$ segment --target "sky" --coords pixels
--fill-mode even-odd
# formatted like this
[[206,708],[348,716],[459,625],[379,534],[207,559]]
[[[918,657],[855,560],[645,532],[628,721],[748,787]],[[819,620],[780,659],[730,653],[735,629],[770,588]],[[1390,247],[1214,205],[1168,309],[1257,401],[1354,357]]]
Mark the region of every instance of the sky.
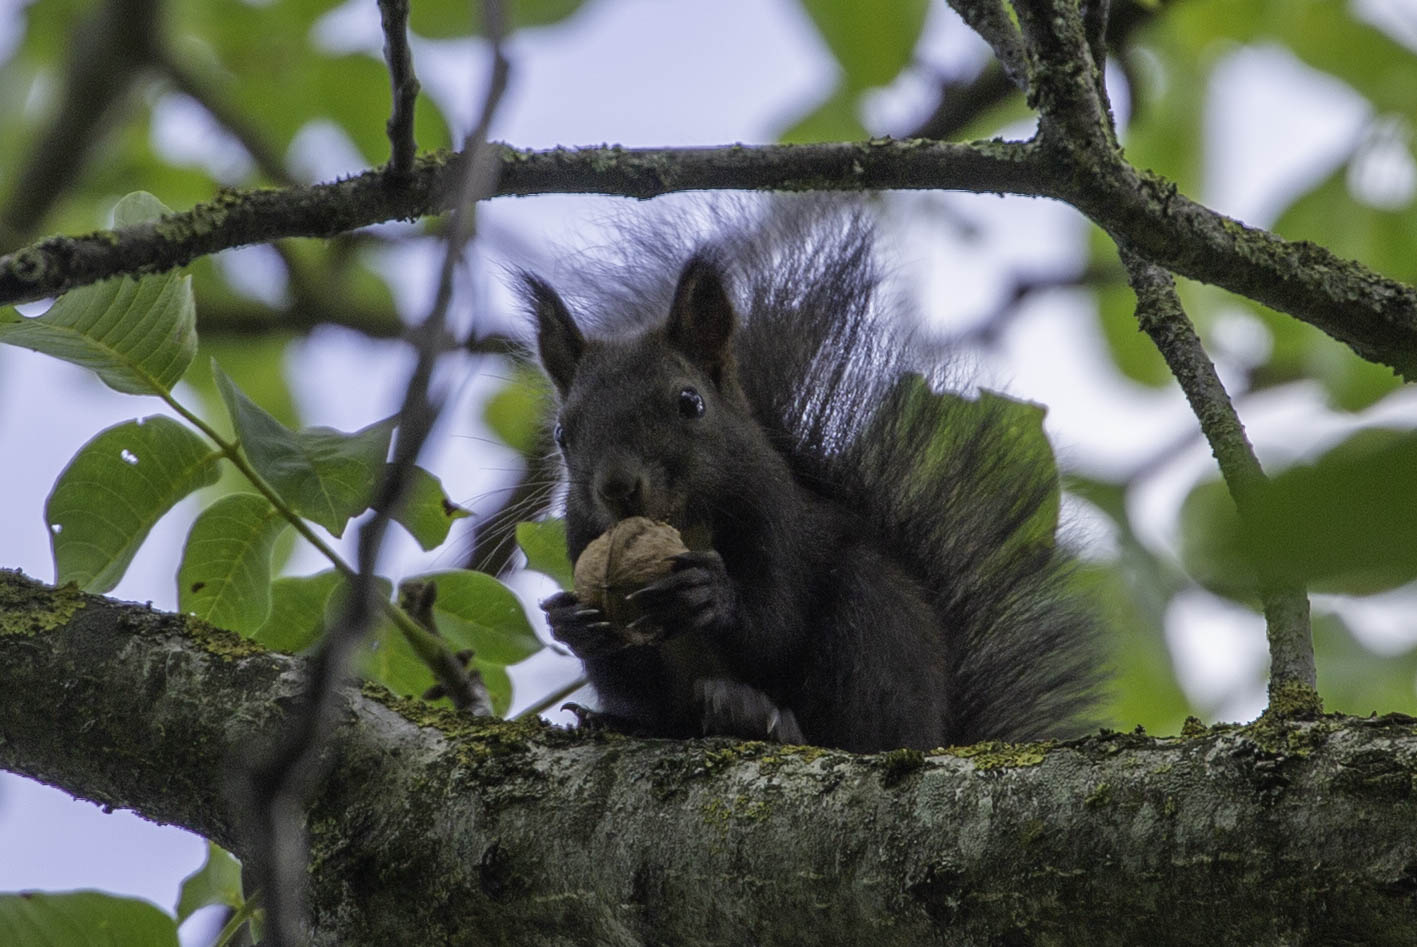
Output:
[[[514,79],[493,135],[520,146],[594,144],[685,145],[767,141],[831,87],[834,67],[801,10],[784,0],[600,0],[557,27],[519,32],[510,47]],[[1109,366],[1085,295],[1056,292],[1031,301],[977,368],[982,382],[1049,405],[1047,428],[1065,462],[1078,470],[1126,470],[1195,428],[1179,391],[1146,389],[1123,380]],[[1207,190],[1195,196],[1219,211],[1260,226],[1270,223],[1294,189],[1329,172],[1370,118],[1365,102],[1340,84],[1308,70],[1281,50],[1236,48],[1217,72],[1226,89],[1207,116],[1223,149],[1207,156]],[[110,813],[16,777],[0,776],[0,889],[93,887],[145,897],[170,909],[181,877],[202,863],[205,843],[184,832],[153,827],[128,813]],[[9,347],[0,347],[0,455],[24,458],[0,471],[7,503],[0,505],[0,562],[46,580],[54,577],[41,511],[52,481],[78,447],[103,426],[160,410],[156,399],[118,398],[81,370]],[[1077,264],[1085,223],[1066,206],[1038,200],[950,194],[938,199],[957,220],[987,223],[969,237],[928,222],[913,228],[896,263],[937,326],[960,330],[995,309],[1016,272],[1048,273]],[[1188,690],[1227,719],[1249,719],[1263,706],[1264,626],[1250,613],[1200,593],[1182,598],[1168,621],[1168,637]],[[345,333],[328,330],[295,347],[289,373],[307,423],[353,430],[393,411],[408,367],[404,355]],[[599,222],[623,200],[550,197],[493,201],[479,212],[482,231],[528,251],[532,268],[553,265],[557,246],[592,244]],[[518,460],[487,447],[474,406],[498,381],[499,368],[470,364],[428,463],[460,500],[492,491]],[[1244,416],[1262,460],[1293,459],[1298,428],[1309,452],[1338,439],[1350,422],[1329,415],[1318,392],[1301,388],[1247,400]],[[1191,485],[1214,469],[1208,449],[1197,439],[1133,498],[1139,529],[1156,548],[1175,548],[1173,513]],[[465,123],[480,95],[480,46],[470,43],[420,43],[414,53],[424,87]],[[114,595],[172,608],[174,565],[193,511],[189,503],[160,522]],[[231,162],[189,103],[174,100],[163,107],[162,146],[199,160]],[[932,9],[926,59],[951,70],[985,55],[980,42],[940,3]],[[358,156],[328,130],[312,130],[293,147],[295,161],[321,179],[360,169]],[[885,127],[903,127],[930,99],[928,75],[921,70],[877,97],[867,118]],[[388,261],[400,307],[412,317],[425,311],[433,286],[433,260],[409,254]],[[323,35],[333,46],[379,48],[377,17],[373,3],[350,3],[327,21]],[[514,671],[522,705],[577,674],[574,662],[546,651]],[[1108,548],[1106,525],[1074,503],[1074,530],[1095,551]],[[270,261],[259,248],[229,255],[229,266],[259,286]],[[480,267],[474,297],[506,312],[509,302],[491,267]],[[1402,631],[1378,601],[1358,624],[1378,640]],[[1364,9],[1411,27],[1413,4],[1370,0]],[[1237,318],[1226,346],[1236,359],[1263,340]],[[551,590],[545,582],[528,576],[517,582],[530,603]],[[416,551],[406,542],[387,554],[396,569],[415,562]],[[1383,406],[1410,426],[1413,399]],[[319,569],[315,558],[296,558],[292,572]],[[1401,186],[1406,158],[1383,186]],[[368,383],[346,385],[353,372]]]

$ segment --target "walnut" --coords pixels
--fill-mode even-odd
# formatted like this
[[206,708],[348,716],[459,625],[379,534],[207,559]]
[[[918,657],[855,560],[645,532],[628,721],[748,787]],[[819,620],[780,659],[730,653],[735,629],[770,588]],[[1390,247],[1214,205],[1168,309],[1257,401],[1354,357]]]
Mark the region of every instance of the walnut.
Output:
[[625,626],[638,617],[638,611],[625,597],[673,571],[672,557],[688,551],[678,531],[671,525],[641,517],[631,517],[618,522],[588,545],[574,564],[574,592],[585,603],[601,609],[613,624]]

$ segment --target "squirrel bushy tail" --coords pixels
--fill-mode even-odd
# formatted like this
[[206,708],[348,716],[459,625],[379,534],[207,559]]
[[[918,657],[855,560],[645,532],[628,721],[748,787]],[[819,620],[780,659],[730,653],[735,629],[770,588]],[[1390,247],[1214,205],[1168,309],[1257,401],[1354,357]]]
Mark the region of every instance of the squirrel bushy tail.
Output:
[[[903,304],[884,295],[871,218],[857,205],[811,198],[778,198],[759,213],[740,204],[699,206],[684,217],[638,224],[620,232],[609,259],[577,268],[571,308],[603,334],[615,337],[654,329],[675,303],[677,278],[688,258],[711,260],[722,272],[738,318],[732,339],[733,370],[755,421],[814,505],[835,511],[831,536],[879,551],[891,564],[882,582],[905,579],[912,602],[923,600],[940,642],[928,657],[940,692],[926,714],[940,721],[934,738],[941,744],[1068,735],[1083,726],[1101,678],[1095,614],[1079,591],[1069,555],[1054,541],[1059,499],[1056,468],[1038,427],[1039,410],[984,391],[972,399],[939,391],[947,372],[900,319]],[[833,679],[846,682],[852,674],[849,648],[873,649],[871,615],[839,621],[848,640],[830,643],[845,654]],[[873,555],[854,554],[852,568],[869,570]],[[870,745],[866,739],[827,742]]]

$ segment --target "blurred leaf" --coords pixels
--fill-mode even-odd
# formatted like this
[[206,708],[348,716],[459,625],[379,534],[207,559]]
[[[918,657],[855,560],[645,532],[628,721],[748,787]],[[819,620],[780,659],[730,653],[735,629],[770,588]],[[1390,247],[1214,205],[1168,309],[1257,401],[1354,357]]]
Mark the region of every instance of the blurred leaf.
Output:
[[1376,712],[1417,713],[1417,691],[1413,687],[1417,677],[1417,650],[1410,650],[1398,655],[1380,655],[1362,646],[1339,616],[1332,614],[1315,614],[1313,621],[1313,634],[1320,689],[1327,712],[1364,716]]
[[320,524],[337,536],[341,535],[349,519],[367,509],[376,480],[384,467],[396,418],[382,420],[353,433],[344,433],[323,426],[292,431],[250,400],[216,365],[212,370],[234,424],[244,453],[258,472],[296,512]]
[[1291,0],[1204,0],[1171,5],[1160,29],[1173,36],[1186,48],[1201,54],[1217,42],[1250,44],[1269,42],[1281,44],[1310,66],[1341,78],[1371,102],[1379,112],[1395,112],[1417,118],[1417,80],[1413,52],[1376,27],[1358,18],[1353,4],[1320,2],[1295,3]]
[[232,855],[214,843],[208,842],[208,858],[201,867],[183,881],[176,910],[176,921],[179,926],[199,909],[212,905],[220,905],[234,909],[239,908],[243,903],[240,862]]
[[458,650],[473,648],[480,662],[504,665],[516,663],[539,651],[542,646],[530,624],[520,601],[505,585],[489,575],[468,570],[452,570],[418,576],[409,581],[436,583],[437,594],[433,609],[439,632]]
[[403,525],[425,551],[435,548],[445,540],[454,521],[470,516],[469,511],[455,504],[448,498],[440,480],[423,468],[415,466],[411,470],[405,501],[393,519]]
[[1177,680],[1175,666],[1165,637],[1165,610],[1171,600],[1147,584],[1156,567],[1143,547],[1129,545],[1115,563],[1082,563],[1076,576],[1089,598],[1102,608],[1113,673],[1106,694],[1104,723],[1127,731],[1140,724],[1153,734],[1177,734],[1186,717],[1194,712]]
[[1217,479],[1201,483],[1194,487],[1183,502],[1179,517],[1181,558],[1188,573],[1202,586],[1218,595],[1251,605],[1259,601],[1258,580],[1252,559],[1242,543],[1240,520],[1232,498],[1224,483]]
[[516,526],[516,539],[527,559],[527,568],[540,572],[555,580],[561,588],[569,590],[573,587],[573,570],[568,555],[565,520],[560,518],[532,522],[519,522]]
[[858,101],[856,95],[840,86],[832,95],[779,135],[779,140],[785,143],[806,143],[848,141],[858,141],[868,138],[868,133],[858,115]]
[[[0,343],[9,343],[63,359],[94,371],[111,389],[130,394],[155,394],[170,391],[191,363],[196,351],[195,308],[189,279],[174,272],[135,280],[123,276],[73,290],[60,297],[43,316],[0,322]],[[152,195],[139,192],[126,196],[115,210],[116,225],[131,225],[167,211]]]
[[307,576],[278,578],[270,584],[271,604],[267,619],[250,637],[269,648],[295,653],[300,652],[317,640],[324,630],[332,596],[343,586],[345,579],[340,572],[332,569]]
[[802,0],[802,5],[843,70],[847,88],[853,92],[888,84],[910,63],[921,35],[929,5],[927,0]]
[[498,438],[523,455],[530,455],[536,451],[543,437],[548,399],[547,384],[539,371],[529,365],[515,363],[506,384],[486,401],[483,410],[483,420]]
[[172,918],[146,901],[113,896],[93,891],[77,891],[62,893],[28,892],[0,895],[0,927],[6,947],[171,947],[178,947],[177,924]]
[[1251,534],[1247,537],[1219,481],[1202,484],[1193,490],[1182,507],[1182,551],[1188,569],[1203,584],[1222,595],[1250,603],[1258,584],[1246,550],[1252,547],[1275,576],[1323,592],[1364,595],[1390,589],[1417,578],[1417,432],[1371,429],[1358,432],[1322,455],[1312,464],[1293,467],[1274,477],[1270,488],[1257,500]]
[[[1173,376],[1155,345],[1141,328],[1136,317],[1136,296],[1126,282],[1108,282],[1095,288],[1094,293],[1097,302],[1099,326],[1114,363],[1125,376],[1138,383],[1152,387],[1163,387],[1172,384]],[[1093,263],[1099,265],[1115,265],[1118,252],[1110,237],[1098,227],[1089,227]]]
[[491,699],[493,713],[500,717],[505,717],[511,705],[512,691],[512,682],[505,666],[476,659],[474,664],[479,673]]
[[[476,8],[458,0],[421,0],[410,7],[410,27],[418,35],[433,38],[445,38],[482,34],[481,21]],[[506,5],[506,14],[511,29],[552,24],[565,18],[581,7],[581,0],[514,0]]]
[[200,487],[216,482],[218,474],[216,450],[182,424],[164,416],[154,416],[110,427],[86,443],[60,475],[46,503],[45,518],[50,530],[58,583],[76,582],[85,591],[103,593],[115,587],[153,525],[178,501]]
[[179,608],[219,627],[251,636],[266,622],[271,603],[271,556],[276,537],[290,525],[265,497],[249,493],[237,493],[220,498],[197,517],[186,541],[177,579]]
[[1371,429],[1356,433],[1322,455],[1314,464],[1293,467],[1274,478],[1273,487],[1261,500],[1256,519],[1256,540],[1267,561],[1282,574],[1311,585],[1319,590],[1361,595],[1389,589],[1417,578],[1417,432]]

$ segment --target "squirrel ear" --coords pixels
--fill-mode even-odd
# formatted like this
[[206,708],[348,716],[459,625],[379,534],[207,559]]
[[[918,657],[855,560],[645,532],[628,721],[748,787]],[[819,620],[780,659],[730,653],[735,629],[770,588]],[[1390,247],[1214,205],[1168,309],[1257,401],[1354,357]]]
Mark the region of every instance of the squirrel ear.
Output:
[[563,397],[569,389],[578,363],[586,347],[586,340],[576,325],[563,301],[551,286],[531,273],[522,273],[522,278],[537,324],[537,343],[539,357],[543,367]]
[[671,345],[707,371],[717,384],[724,368],[731,360],[731,340],[736,318],[720,266],[707,255],[699,254],[690,259],[681,273],[666,325],[666,334]]

